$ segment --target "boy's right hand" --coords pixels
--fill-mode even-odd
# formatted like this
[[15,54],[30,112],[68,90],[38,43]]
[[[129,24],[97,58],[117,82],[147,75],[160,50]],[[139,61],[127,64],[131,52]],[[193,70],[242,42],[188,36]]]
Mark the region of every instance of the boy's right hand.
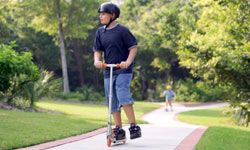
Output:
[[95,67],[101,69],[105,69],[106,68],[105,63],[104,63],[101,61],[95,61],[94,64]]

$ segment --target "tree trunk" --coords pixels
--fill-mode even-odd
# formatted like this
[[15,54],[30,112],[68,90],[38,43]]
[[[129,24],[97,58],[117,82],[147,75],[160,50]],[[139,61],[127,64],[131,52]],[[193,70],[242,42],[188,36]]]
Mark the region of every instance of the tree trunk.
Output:
[[64,40],[65,42],[64,35],[62,27],[61,13],[60,6],[60,0],[56,0],[57,15],[58,23],[58,27],[60,42],[60,47],[61,59],[62,65],[63,79],[64,89],[64,93],[68,93],[70,91],[69,88],[68,74],[67,67],[66,57],[65,50],[65,45]]
[[148,90],[148,81],[143,79],[143,78],[140,79],[141,87],[140,89],[141,93],[141,98],[142,100],[146,100],[148,97],[148,92],[147,94]]
[[73,43],[74,45],[74,54],[76,61],[77,68],[79,81],[80,82],[80,86],[83,87],[84,83],[84,77],[83,70],[83,66],[82,64],[83,60],[81,56],[80,47],[81,49],[80,43],[77,39],[76,42],[77,43]]

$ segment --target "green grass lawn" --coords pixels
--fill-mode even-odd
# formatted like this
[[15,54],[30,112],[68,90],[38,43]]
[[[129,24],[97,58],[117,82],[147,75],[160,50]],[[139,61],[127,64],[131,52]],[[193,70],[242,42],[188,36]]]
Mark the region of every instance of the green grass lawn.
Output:
[[[91,104],[73,103],[69,103],[57,101],[41,101],[36,103],[38,107],[53,110],[61,113],[47,113],[27,112],[15,110],[16,111],[2,110],[0,108],[0,149],[11,149],[29,146],[53,140],[80,134],[88,132],[102,127],[106,127],[107,121],[107,107],[102,105]],[[135,108],[136,116],[139,123],[143,122],[141,118],[143,114],[149,111],[159,107],[160,105],[156,103],[142,102],[135,102]],[[123,114],[123,118],[127,118]]]
[[216,109],[196,110],[187,112],[183,112],[176,117],[181,121],[189,123],[194,124],[209,126],[209,127],[199,142],[196,147],[196,150],[250,150],[250,127],[241,127],[233,124],[232,121],[231,117],[228,115],[223,114],[223,110],[222,108],[220,109]]

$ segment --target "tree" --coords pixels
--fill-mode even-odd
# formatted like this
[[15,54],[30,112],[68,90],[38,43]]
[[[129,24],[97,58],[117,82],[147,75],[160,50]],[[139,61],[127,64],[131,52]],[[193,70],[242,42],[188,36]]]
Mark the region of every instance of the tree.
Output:
[[55,72],[60,69],[61,69],[59,62],[60,56],[59,48],[56,46],[54,40],[53,42],[53,37],[44,32],[36,32],[33,28],[29,27],[28,23],[31,21],[30,17],[29,16],[24,20],[22,17],[25,15],[20,15],[23,13],[15,7],[21,7],[18,5],[16,6],[6,1],[1,2],[0,11],[0,43],[7,44],[11,43],[11,41],[15,41],[17,46],[16,45],[15,50],[20,51],[18,52],[30,50],[32,53],[33,57],[33,61],[40,67],[42,67],[46,69],[55,71]]
[[[139,48],[136,65],[137,65],[136,71],[138,76],[139,83],[133,84],[139,86],[138,88],[142,95],[141,99],[145,99],[148,97],[147,93],[149,89],[155,90],[158,82],[160,81],[161,85],[167,82],[173,82],[179,78],[185,77],[187,71],[179,67],[178,60],[179,62],[176,52],[179,48],[178,49],[178,44],[180,37],[180,21],[178,20],[178,16],[181,12],[182,8],[186,5],[185,1],[179,0],[175,1],[171,1],[167,0],[162,1],[152,0],[154,1],[136,0],[128,0],[122,5],[121,22],[128,26],[136,36],[138,40],[139,44]],[[184,75],[179,74],[179,72],[183,72]],[[138,82],[134,80],[133,82]]]
[[[66,55],[67,52],[66,49],[67,46],[65,42],[71,39],[86,39],[88,35],[88,31],[94,27],[98,23],[93,19],[96,14],[92,12],[97,9],[92,9],[97,6],[97,1],[85,0],[77,0],[73,1],[69,0],[51,0],[53,1],[48,0],[40,1],[25,0],[19,2],[17,1],[13,7],[17,9],[21,14],[23,14],[30,23],[31,24],[27,24],[38,31],[42,31],[47,33],[55,37],[55,42],[60,45],[61,61],[64,83],[64,92],[69,92],[68,73]],[[83,77],[83,72],[79,74]],[[78,71],[82,71],[81,67]],[[75,55],[78,57],[79,59],[79,55]],[[76,62],[80,63],[79,61]]]
[[239,101],[241,100],[246,101],[250,97],[249,93],[250,81],[250,39],[249,41],[250,33],[250,4],[248,1],[240,0],[231,0],[215,1],[211,0],[209,1],[204,0],[200,1],[193,1],[194,6],[199,7],[200,18],[195,23],[195,29],[188,30],[190,36],[183,36],[180,51],[177,51],[182,65],[190,69],[192,74],[195,76],[200,77],[206,80],[211,80],[218,84],[223,84],[231,87],[230,98],[233,101]]

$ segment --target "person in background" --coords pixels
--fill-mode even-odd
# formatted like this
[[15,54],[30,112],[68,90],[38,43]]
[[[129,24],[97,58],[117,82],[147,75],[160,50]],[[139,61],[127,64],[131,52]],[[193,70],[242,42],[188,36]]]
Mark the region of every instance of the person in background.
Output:
[[166,111],[168,111],[168,106],[169,106],[170,111],[174,111],[173,110],[172,102],[175,96],[174,90],[173,92],[171,85],[170,87],[170,85],[166,85],[166,88],[163,92],[163,94],[165,98],[166,107]]

